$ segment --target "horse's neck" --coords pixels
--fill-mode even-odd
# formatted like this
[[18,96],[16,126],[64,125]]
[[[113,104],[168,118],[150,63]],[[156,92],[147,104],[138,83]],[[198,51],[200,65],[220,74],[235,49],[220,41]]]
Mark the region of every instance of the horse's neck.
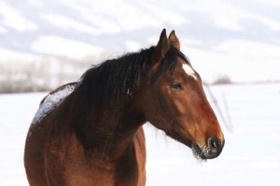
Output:
[[[82,109],[85,103],[78,101],[72,106],[74,115],[73,116],[74,125],[76,132],[78,138],[88,152],[99,153],[103,154],[112,155],[115,157],[121,156],[127,149],[131,145],[133,145],[133,141],[136,133],[139,128],[145,122],[142,116],[138,110],[131,107],[135,107],[131,104],[124,108],[120,106],[119,109],[114,108],[114,112],[110,109],[101,109],[93,113],[90,111],[86,111]],[[77,99],[74,94],[72,99],[79,100],[83,99]]]

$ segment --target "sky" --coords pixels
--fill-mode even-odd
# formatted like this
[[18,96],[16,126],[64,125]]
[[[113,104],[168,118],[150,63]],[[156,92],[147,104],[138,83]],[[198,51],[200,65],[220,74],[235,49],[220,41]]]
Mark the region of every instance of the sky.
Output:
[[139,1],[118,0],[97,1],[59,0],[54,2],[34,0],[21,1],[17,0],[2,0],[0,4],[0,62],[16,60],[30,60],[35,59],[39,60],[41,56],[57,57],[61,56],[80,60],[89,55],[98,55],[104,51],[110,54],[118,54],[135,51],[155,45],[162,29],[166,28],[168,32],[175,30],[181,42],[182,52],[189,57],[194,67],[206,81],[213,81],[221,76],[229,76],[234,82],[271,81],[280,80],[280,74],[277,69],[280,58],[279,48],[280,44],[280,2],[273,0],[249,0],[245,1],[237,0],[191,0],[185,1],[181,0],[167,1],[147,0]]

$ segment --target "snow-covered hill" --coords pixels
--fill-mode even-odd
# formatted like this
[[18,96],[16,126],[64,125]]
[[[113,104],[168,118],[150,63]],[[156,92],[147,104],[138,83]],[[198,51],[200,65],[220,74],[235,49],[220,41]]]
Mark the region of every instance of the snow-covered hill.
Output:
[[174,29],[181,40],[184,53],[190,58],[198,72],[206,79],[210,80],[222,74],[228,74],[234,81],[256,81],[280,79],[276,66],[280,58],[279,48],[280,44],[280,3],[276,1],[260,0],[237,1],[231,0],[227,1],[217,0],[210,1],[202,0],[198,1],[194,0],[187,1],[177,0],[170,1],[164,0],[159,1],[141,0],[130,1],[126,0],[107,0],[103,1],[95,0],[86,0],[82,1],[74,0],[59,0],[55,1],[39,0],[14,1],[2,0],[0,4],[0,62],[11,60],[28,60],[44,56],[66,56],[70,58],[79,59],[89,55],[96,54],[106,51],[120,53],[137,50],[155,44],[162,29],[166,27],[169,32]]

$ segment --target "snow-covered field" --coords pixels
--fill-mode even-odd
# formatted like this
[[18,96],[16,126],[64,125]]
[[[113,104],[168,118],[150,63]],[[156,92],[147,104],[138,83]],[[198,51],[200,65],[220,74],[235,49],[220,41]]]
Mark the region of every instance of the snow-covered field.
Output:
[[[233,132],[229,132],[222,124],[225,133],[226,143],[222,154],[216,159],[205,162],[198,162],[192,155],[191,150],[170,139],[154,128],[150,125],[145,125],[147,142],[147,186],[162,185],[172,185],[176,186],[195,185],[211,185],[220,186],[229,185],[238,186],[242,185],[246,186],[251,185],[257,186],[280,185],[280,150],[278,149],[280,145],[280,84],[261,84],[259,85],[245,85],[215,86],[210,88],[217,99],[219,104],[223,108],[222,94],[226,96],[232,122],[233,126]],[[20,94],[0,95],[0,186],[21,186],[28,185],[23,165],[23,153],[25,138],[29,125],[38,107],[40,101],[46,93],[28,93],[26,94]]]

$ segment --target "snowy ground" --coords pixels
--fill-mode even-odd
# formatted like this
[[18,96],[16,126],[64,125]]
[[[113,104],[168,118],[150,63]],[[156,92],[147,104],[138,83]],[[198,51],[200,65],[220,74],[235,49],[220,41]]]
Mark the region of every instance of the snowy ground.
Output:
[[[150,125],[145,125],[147,142],[147,186],[162,185],[172,185],[176,186],[193,185],[213,185],[217,186],[242,185],[252,185],[256,186],[279,185],[280,169],[280,150],[278,149],[280,145],[280,84],[270,84],[266,85],[244,85],[218,86],[210,87],[222,108],[222,93],[226,96],[234,130],[231,134],[224,127],[226,142],[224,149],[221,155],[216,159],[207,161],[206,163],[197,162],[189,149],[171,140],[155,129]],[[43,93],[30,93],[26,94],[22,94],[0,95],[0,147],[1,151],[0,156],[0,186],[21,186],[28,185],[23,166],[23,151],[26,134],[30,123],[38,107],[40,101],[45,94]]]

